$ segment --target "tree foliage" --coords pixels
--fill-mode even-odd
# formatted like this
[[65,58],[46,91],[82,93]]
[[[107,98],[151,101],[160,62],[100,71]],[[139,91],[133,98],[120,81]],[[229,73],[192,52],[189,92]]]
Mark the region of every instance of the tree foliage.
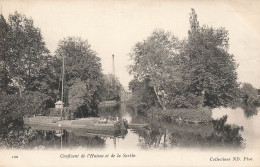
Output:
[[11,38],[10,40],[11,34],[11,28],[9,24],[8,24],[3,16],[4,15],[0,15],[0,90],[1,92],[5,92],[9,90],[10,89],[9,84],[12,82],[11,77],[9,72],[9,68],[11,64],[10,55],[10,48]]
[[226,106],[233,101],[237,99],[239,85],[237,82],[236,64],[233,55],[228,53],[229,40],[227,31],[223,28],[216,29],[205,25],[200,26],[195,11],[192,9],[190,16],[190,29],[188,33],[188,39],[181,41],[170,33],[159,30],[154,31],[149,37],[142,42],[138,42],[135,46],[130,55],[131,59],[135,62],[130,67],[130,73],[134,75],[134,77],[142,82],[146,78],[150,79],[149,85],[154,88],[154,92],[157,96],[157,100],[163,109],[170,108],[186,108],[199,107],[200,105],[212,107]]
[[[60,41],[58,45],[58,49],[56,51],[56,57],[61,60],[64,58],[65,70],[65,79],[64,79],[67,89],[65,89],[65,98],[68,98],[68,94],[69,90],[73,91],[75,84],[80,84],[80,88],[83,83],[85,84],[84,89],[86,88],[84,99],[84,105],[88,106],[88,109],[97,109],[97,107],[101,97],[100,97],[103,80],[103,75],[101,72],[101,66],[100,59],[97,55],[96,52],[91,49],[91,47],[87,41],[77,37],[69,37]],[[79,82],[80,79],[83,82]],[[71,102],[70,105],[74,105]]]
[[48,101],[52,99],[48,96],[42,93],[38,92],[27,92],[21,97],[14,94],[0,94],[0,128],[1,134],[7,133],[9,125],[10,126],[14,128],[20,127],[22,124],[23,120],[23,116],[29,116],[35,114],[39,114],[44,113],[45,110],[47,105]]
[[129,82],[129,90],[133,91],[132,92],[132,96],[129,102],[132,106],[133,106],[139,111],[145,110],[149,109],[150,106],[153,106],[157,104],[157,99],[156,95],[154,91],[154,88],[149,85],[150,84],[150,80],[151,79],[147,78],[142,81],[142,82],[137,79],[134,79]]
[[[47,95],[51,97],[53,104],[58,99],[60,98],[60,94],[59,90],[61,87],[60,77],[61,75],[61,64],[62,64],[60,59],[57,59],[57,57],[48,55],[43,57],[42,60],[41,66],[39,67],[39,71],[37,75],[37,79],[34,79],[31,84],[30,90],[33,91],[38,91]],[[53,107],[54,106],[50,104],[49,107]]]
[[170,92],[173,84],[179,82],[180,78],[180,74],[178,70],[178,64],[175,60],[176,56],[178,55],[181,50],[181,42],[174,36],[170,32],[166,32],[162,30],[155,30],[147,39],[142,42],[138,42],[135,46],[130,55],[131,59],[134,61],[134,65],[130,65],[130,72],[136,78],[142,82],[144,79],[149,78],[150,82],[150,86],[153,88],[156,95],[159,103],[163,109],[166,109],[167,101],[166,94]]
[[253,87],[250,83],[243,83],[241,88],[240,89],[240,93],[244,103],[247,105],[252,104],[250,105],[254,104],[255,106],[258,102],[258,90]]
[[50,90],[50,86],[55,82],[49,83],[48,82],[47,78],[51,78],[52,71],[47,71],[46,65],[51,60],[41,34],[40,29],[35,27],[32,19],[16,12],[14,14],[10,14],[7,22],[2,14],[0,17],[0,93],[0,138],[13,146],[12,142],[17,144],[17,140],[14,137],[21,139],[19,135],[19,131],[21,132],[23,120],[23,116],[27,116],[35,114],[43,114],[53,99]]
[[104,76],[103,88],[102,95],[102,99],[100,100],[105,101],[115,100],[118,101],[120,100],[120,92],[121,92],[123,88],[120,82],[117,77],[112,74],[107,74],[105,75]]
[[84,96],[88,93],[85,92],[87,92],[86,83],[80,80],[78,80],[70,87],[68,95],[69,103],[69,107],[72,111],[76,111],[78,108],[79,107],[85,105],[86,102],[85,101],[91,98],[87,98]]
[[44,56],[49,52],[45,46],[45,42],[43,40],[40,29],[35,27],[33,20],[16,12],[13,14],[9,15],[9,23],[11,27],[11,50],[12,64],[9,68],[13,79],[15,84],[19,87],[20,95],[22,90],[30,90],[32,86],[32,82],[37,79],[39,74],[39,70],[42,65],[43,61],[42,60]]
[[189,83],[188,87],[188,91],[200,96],[204,96],[204,105],[212,107],[227,106],[231,102],[236,99],[238,90],[237,75],[236,70],[237,66],[234,59],[234,56],[228,53],[229,40],[228,36],[228,32],[223,28],[214,29],[205,25],[201,27],[197,20],[197,16],[193,8],[190,17],[190,25],[189,36],[185,48],[184,58],[185,62],[183,68],[184,80]]
[[23,90],[32,90],[32,87],[34,87],[33,82],[39,78],[40,67],[43,65],[45,56],[50,52],[46,48],[41,34],[40,29],[35,27],[33,20],[19,13],[15,12],[14,14],[9,15],[8,23],[1,14],[1,20],[0,18],[1,32],[1,38],[0,42],[1,54],[1,79],[2,77],[1,87],[5,88],[9,92],[14,92],[18,89],[21,96]]

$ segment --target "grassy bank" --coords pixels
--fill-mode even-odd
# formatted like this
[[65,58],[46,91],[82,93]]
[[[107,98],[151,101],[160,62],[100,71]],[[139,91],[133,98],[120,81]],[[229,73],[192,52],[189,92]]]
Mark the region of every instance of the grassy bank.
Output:
[[157,117],[171,122],[174,121],[178,123],[186,122],[187,123],[204,123],[208,122],[212,120],[212,111],[208,108],[189,109],[184,108],[176,109],[171,109],[163,110],[155,108],[152,108],[146,111],[147,115]]

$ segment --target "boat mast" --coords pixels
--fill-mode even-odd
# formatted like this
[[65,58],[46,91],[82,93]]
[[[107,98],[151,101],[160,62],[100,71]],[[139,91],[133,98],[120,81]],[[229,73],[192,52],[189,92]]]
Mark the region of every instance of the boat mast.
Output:
[[[62,89],[61,100],[64,105],[63,100],[64,102],[64,69],[65,71],[64,64],[64,55],[62,55]],[[62,120],[62,115],[63,107],[61,110],[61,118]]]

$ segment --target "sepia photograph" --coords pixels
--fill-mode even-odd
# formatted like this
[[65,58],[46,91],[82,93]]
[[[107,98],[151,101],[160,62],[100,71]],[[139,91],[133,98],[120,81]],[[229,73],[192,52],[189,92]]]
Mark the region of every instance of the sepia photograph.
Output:
[[37,167],[60,166],[207,166],[241,166],[260,167],[260,162],[260,9],[260,1],[254,0],[206,1],[172,0],[74,0],[0,0],[0,167],[32,166]]

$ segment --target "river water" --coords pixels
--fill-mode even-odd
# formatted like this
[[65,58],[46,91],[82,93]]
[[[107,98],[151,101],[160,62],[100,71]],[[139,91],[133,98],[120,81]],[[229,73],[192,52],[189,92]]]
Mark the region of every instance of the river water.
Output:
[[[138,113],[123,103],[118,105],[102,107],[99,113],[99,117],[117,117],[120,119],[125,119],[130,123],[151,123],[150,129],[142,128],[129,129],[125,132],[119,134],[90,136],[79,132],[64,132],[63,139],[53,132],[39,129],[35,131],[36,135],[27,145],[26,148],[33,149],[55,149],[59,148],[66,149],[91,149],[114,150],[127,150],[131,149],[144,150],[169,150],[177,148],[188,148],[211,149],[233,149],[237,150],[254,149],[259,146],[259,142],[255,139],[259,139],[260,135],[260,131],[258,129],[260,126],[260,117],[258,113],[259,108],[249,108],[244,109],[240,108],[233,109],[229,108],[217,108],[212,111],[212,119],[220,119],[219,122],[203,124],[177,124],[170,121],[160,120],[143,116]],[[227,115],[226,123],[223,116]]]

